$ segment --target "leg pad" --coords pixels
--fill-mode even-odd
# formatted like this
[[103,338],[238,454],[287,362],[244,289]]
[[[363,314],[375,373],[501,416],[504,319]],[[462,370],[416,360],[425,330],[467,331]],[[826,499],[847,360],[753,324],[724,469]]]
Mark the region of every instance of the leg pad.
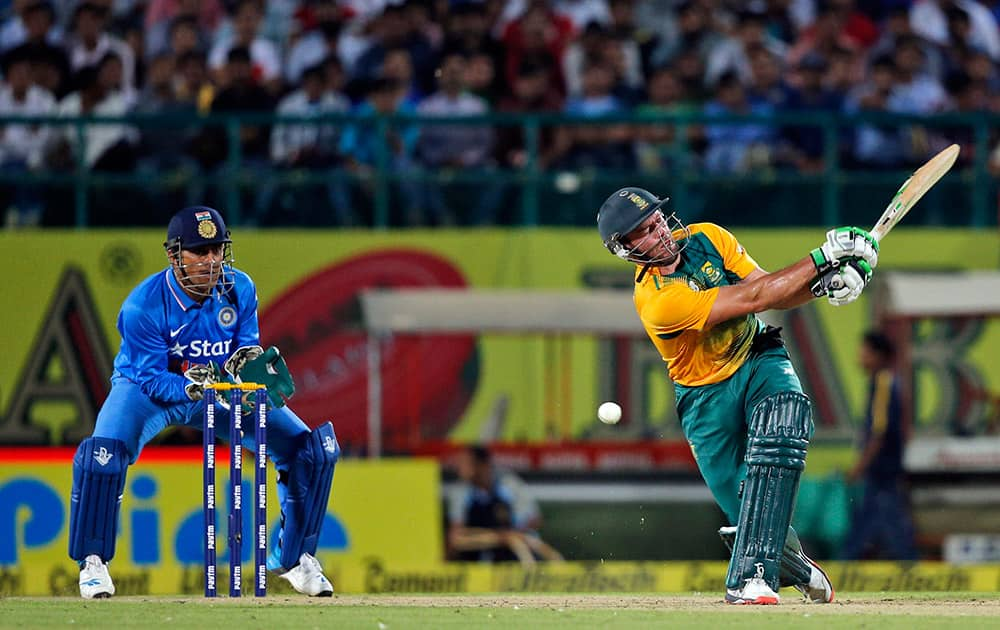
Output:
[[764,399],[753,409],[748,427],[747,474],[741,497],[740,520],[727,580],[727,588],[740,588],[748,578],[763,577],[775,592],[779,586],[780,567],[800,476],[805,466],[806,450],[813,429],[809,399],[799,392],[783,392]]
[[287,477],[287,494],[283,512],[280,557],[280,565],[287,569],[296,565],[302,553],[315,554],[330,495],[335,466],[341,452],[332,425],[328,422],[309,433],[289,469]]
[[84,440],[79,446],[74,459],[70,517],[69,556],[80,562],[90,555],[97,554],[106,563],[114,556],[118,516],[130,457],[123,442],[118,439],[91,437]]

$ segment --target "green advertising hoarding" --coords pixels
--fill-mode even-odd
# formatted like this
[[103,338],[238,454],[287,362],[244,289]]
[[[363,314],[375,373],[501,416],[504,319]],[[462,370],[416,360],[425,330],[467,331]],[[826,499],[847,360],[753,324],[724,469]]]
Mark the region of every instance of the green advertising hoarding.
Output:
[[[255,278],[259,294],[263,343],[281,347],[299,387],[291,406],[312,425],[332,418],[347,451],[365,446],[367,405],[365,340],[356,297],[361,289],[427,286],[553,290],[629,287],[630,267],[607,254],[593,230],[267,231],[241,228],[234,231],[236,265]],[[452,439],[466,442],[484,438],[521,442],[572,439],[678,439],[671,394],[664,368],[637,326],[637,336],[627,339],[517,335],[449,336],[391,339],[383,353],[384,420],[387,446],[403,449],[427,440]],[[121,302],[140,280],[166,266],[161,230],[7,232],[0,235],[7,305],[0,313],[0,332],[5,359],[0,364],[0,444],[70,445],[89,434],[119,342],[115,322]],[[790,345],[808,391],[829,402],[817,409],[818,438],[849,438],[864,401],[865,379],[855,365],[859,336],[872,321],[870,297],[866,294],[858,303],[837,309],[819,300],[797,311],[787,320]],[[996,237],[989,231],[897,228],[885,242],[876,276],[888,269],[939,271],[994,268],[998,259]],[[917,327],[955,354],[951,362],[992,390],[1000,389],[1000,375],[992,367],[1000,350],[1000,327],[986,319],[959,343],[949,346],[947,326],[927,323]],[[822,241],[823,230],[736,230],[741,242],[765,269],[774,270],[793,262]],[[926,431],[943,429],[948,421],[937,402],[949,374],[917,370],[917,420]],[[633,413],[617,426],[608,428],[596,421],[595,406],[606,399],[626,400]]]

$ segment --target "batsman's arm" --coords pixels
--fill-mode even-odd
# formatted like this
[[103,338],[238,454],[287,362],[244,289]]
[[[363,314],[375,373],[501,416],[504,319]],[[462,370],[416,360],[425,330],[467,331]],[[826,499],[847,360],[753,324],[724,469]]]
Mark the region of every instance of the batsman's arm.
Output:
[[759,313],[767,310],[797,306],[806,302],[813,298],[810,287],[816,276],[816,267],[811,257],[807,256],[790,266],[771,274],[760,270],[751,273],[743,281],[734,285],[719,287],[718,293],[704,326],[706,328],[725,321],[752,313]]

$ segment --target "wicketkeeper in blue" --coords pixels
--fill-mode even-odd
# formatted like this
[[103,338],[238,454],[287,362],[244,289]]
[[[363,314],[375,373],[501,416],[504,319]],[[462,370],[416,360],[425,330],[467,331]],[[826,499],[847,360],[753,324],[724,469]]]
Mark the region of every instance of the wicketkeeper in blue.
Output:
[[[144,445],[169,425],[202,427],[204,412],[203,387],[225,377],[266,384],[269,398],[267,451],[277,470],[281,521],[276,547],[271,550],[267,565],[300,592],[312,596],[331,596],[333,589],[315,555],[340,450],[331,422],[312,430],[283,403],[295,391],[291,376],[277,349],[260,347],[256,290],[251,277],[233,267],[232,242],[223,218],[215,209],[197,205],[180,210],[169,222],[165,246],[169,267],[143,280],[124,301],[117,321],[122,343],[115,359],[111,391],[98,415],[93,435],[81,442],[74,459],[70,522],[69,556],[80,564],[80,593],[83,598],[107,598],[116,592],[107,567],[114,555],[118,517],[128,466],[136,461]],[[229,441],[228,408],[217,409],[217,428],[222,439]],[[246,447],[255,451],[252,433],[242,438]]]

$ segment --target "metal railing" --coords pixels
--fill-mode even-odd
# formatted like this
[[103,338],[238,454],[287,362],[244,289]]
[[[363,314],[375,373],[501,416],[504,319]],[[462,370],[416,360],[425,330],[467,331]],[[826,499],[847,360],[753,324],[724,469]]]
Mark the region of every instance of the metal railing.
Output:
[[[981,226],[994,224],[997,183],[988,171],[988,157],[1000,125],[1000,116],[989,114],[946,114],[924,117],[879,113],[785,113],[763,116],[707,116],[703,114],[638,114],[585,118],[554,114],[499,114],[445,119],[403,115],[361,117],[344,113],[312,117],[265,114],[135,114],[124,117],[0,117],[0,125],[31,124],[71,129],[75,147],[70,165],[24,172],[0,171],[0,189],[8,191],[15,186],[63,190],[72,205],[71,224],[79,228],[95,225],[93,192],[123,189],[155,196],[170,187],[214,188],[213,202],[223,208],[233,225],[257,220],[247,209],[248,192],[267,186],[296,190],[338,182],[366,191],[371,227],[384,228],[394,224],[390,213],[402,194],[394,189],[403,183],[439,186],[498,184],[517,199],[507,222],[522,226],[588,224],[608,192],[625,185],[642,185],[672,198],[675,210],[689,221],[702,216],[728,224],[832,225],[851,221],[859,199],[864,205],[857,218],[870,217],[917,164],[933,152],[933,145],[911,155],[911,163],[878,170],[844,162],[852,143],[846,135],[863,125],[897,129],[921,129],[950,143],[957,133],[965,139],[965,155],[939,187],[943,191],[935,201],[933,192],[923,204],[928,212],[916,213],[909,223]],[[520,128],[526,158],[519,168],[490,167],[475,170],[431,169],[415,163],[406,168],[392,167],[392,151],[386,139],[390,131],[432,125],[469,125]],[[795,125],[822,131],[822,168],[811,173],[774,163],[736,173],[708,172],[700,161],[698,148],[690,144],[688,130],[702,125],[737,127],[751,123],[777,130]],[[325,125],[342,130],[356,124],[370,130],[366,137],[375,141],[374,162],[369,170],[358,172],[340,166],[284,169],[257,163],[252,168],[242,149],[241,133],[244,128],[283,125]],[[208,169],[191,160],[187,166],[111,173],[89,169],[84,153],[91,125],[125,124],[144,133],[176,129],[179,136],[215,128],[225,143],[220,161]],[[673,140],[658,147],[671,157],[671,166],[657,169],[541,165],[544,130],[561,126],[603,126],[624,124],[636,129],[650,125],[674,127]]]

